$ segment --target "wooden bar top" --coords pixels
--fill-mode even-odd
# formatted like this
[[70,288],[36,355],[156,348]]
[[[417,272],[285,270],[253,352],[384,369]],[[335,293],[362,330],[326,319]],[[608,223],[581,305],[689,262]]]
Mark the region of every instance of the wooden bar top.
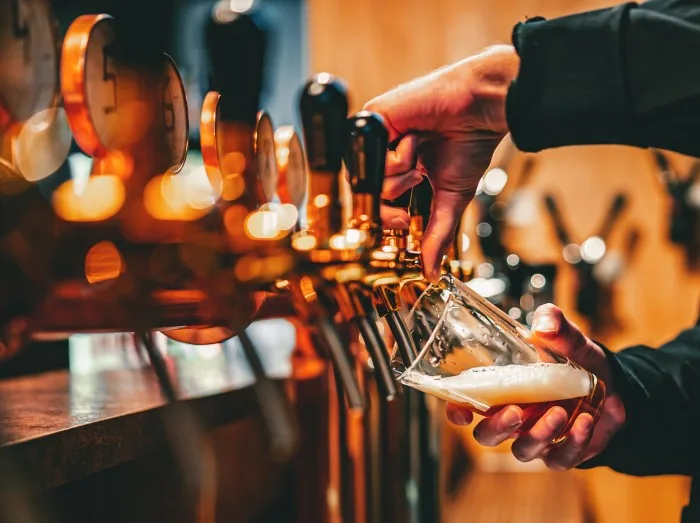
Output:
[[[0,381],[0,452],[12,453],[32,470],[37,489],[48,489],[86,476],[130,460],[147,452],[168,445],[163,416],[175,409],[164,405],[156,379],[150,368],[72,375],[66,370]],[[257,403],[246,374],[233,375],[205,365],[200,368],[193,366],[173,372],[182,395],[177,412],[182,415],[183,410],[196,413],[197,425],[205,431],[257,414]]]

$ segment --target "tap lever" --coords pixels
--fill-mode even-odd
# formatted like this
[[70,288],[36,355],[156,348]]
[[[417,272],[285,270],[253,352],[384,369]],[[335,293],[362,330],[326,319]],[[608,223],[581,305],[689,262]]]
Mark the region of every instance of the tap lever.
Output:
[[395,340],[398,350],[406,368],[408,368],[414,362],[418,355],[418,349],[403,319],[398,311],[390,311],[385,317],[390,330]]
[[344,389],[349,409],[360,410],[364,409],[365,401],[354,373],[354,369],[349,351],[338,334],[337,330],[330,317],[325,314],[316,318],[317,322],[319,341],[325,349],[334,366],[334,369]]
[[338,177],[342,166],[342,156],[348,108],[348,100],[345,87],[341,82],[327,73],[320,73],[307,83],[301,95],[300,106],[305,144],[310,172],[307,216],[308,226],[314,233],[320,246],[327,243],[330,237],[342,230],[342,210],[340,200],[340,185]]
[[[254,376],[255,381],[253,386],[259,406],[261,414],[269,434],[271,451],[276,459],[281,462],[286,462],[292,457],[297,445],[297,435],[296,426],[287,405],[284,395],[273,381],[266,374],[260,357],[253,343],[245,329],[240,329],[238,336],[242,350]],[[230,351],[231,340],[226,340],[225,344],[229,345],[228,350]]]
[[376,244],[379,240],[378,233],[381,227],[380,220],[380,207],[388,141],[388,133],[380,116],[367,111],[361,111],[348,119],[348,138],[345,153],[345,163],[348,170],[353,196],[353,211],[352,226],[358,228],[367,228],[377,233]]
[[159,384],[164,399],[169,403],[177,402],[178,396],[175,386],[168,372],[166,363],[161,352],[155,345],[151,333],[139,333],[138,338],[147,354]]
[[397,395],[397,388],[392,374],[389,354],[381,334],[377,326],[374,315],[374,308],[371,295],[359,282],[350,282],[339,285],[340,294],[346,294],[348,303],[352,310],[346,312],[346,316],[351,318],[361,335],[372,362],[379,389],[386,399],[390,400]]

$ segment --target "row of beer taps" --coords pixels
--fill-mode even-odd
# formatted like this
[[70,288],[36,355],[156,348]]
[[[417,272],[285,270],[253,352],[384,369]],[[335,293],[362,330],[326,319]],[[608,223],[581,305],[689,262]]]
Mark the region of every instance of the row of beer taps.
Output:
[[[213,19],[206,33],[213,81],[201,110],[200,143],[207,186],[180,174],[188,153],[189,129],[186,91],[174,60],[125,31],[108,15],[81,15],[70,26],[60,46],[54,32],[35,39],[39,27],[54,27],[49,5],[41,0],[26,0],[29,9],[18,14],[31,29],[21,35],[2,25],[2,36],[13,43],[1,52],[24,54],[25,74],[48,79],[40,85],[25,80],[0,84],[3,119],[0,194],[0,340],[7,358],[27,343],[87,332],[133,332],[148,356],[165,400],[173,405],[163,425],[177,457],[196,483],[213,466],[194,412],[181,401],[182,395],[153,339],[153,331],[186,343],[228,343],[236,335],[255,378],[254,388],[274,459],[294,463],[303,477],[295,484],[298,522],[433,521],[439,508],[436,437],[424,396],[400,388],[390,360],[393,356],[408,366],[419,354],[402,314],[426,285],[420,265],[421,218],[414,212],[409,230],[385,230],[381,224],[380,207],[388,135],[380,116],[365,111],[349,116],[345,84],[326,72],[315,76],[303,87],[299,100],[304,140],[290,128],[274,129],[270,116],[258,107],[265,43],[253,20],[243,15]],[[291,394],[269,378],[246,328],[253,322],[271,316],[289,318],[298,327]],[[88,180],[66,179],[47,198],[38,182],[52,177],[52,167],[64,163],[71,139],[93,160]],[[346,167],[353,204],[340,203]],[[53,96],[18,96],[23,89],[54,91]],[[0,13],[12,11],[16,3],[2,0]],[[47,135],[52,137],[52,148],[36,148]],[[43,161],[27,162],[26,150]],[[60,81],[51,84],[53,66]],[[454,269],[446,258],[445,271]]]

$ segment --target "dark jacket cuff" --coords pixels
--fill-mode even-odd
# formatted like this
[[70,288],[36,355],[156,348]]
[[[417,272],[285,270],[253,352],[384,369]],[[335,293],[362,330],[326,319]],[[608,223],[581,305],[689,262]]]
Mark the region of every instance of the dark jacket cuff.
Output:
[[512,40],[521,60],[520,73],[509,89],[506,105],[507,118],[514,142],[522,151],[535,152],[547,148],[567,145],[590,144],[593,136],[595,143],[624,143],[631,130],[633,113],[626,86],[622,27],[629,18],[629,9],[635,5],[631,3],[610,8],[546,21],[539,17],[514,27]]
[[617,393],[626,409],[626,418],[625,423],[612,438],[602,453],[578,465],[579,469],[588,469],[603,466],[607,466],[616,470],[626,467],[629,463],[628,455],[635,442],[635,431],[634,427],[638,425],[639,411],[644,408],[644,388],[631,374],[626,371],[621,362],[619,356],[600,343],[596,342],[603,350],[607,358],[612,379]]

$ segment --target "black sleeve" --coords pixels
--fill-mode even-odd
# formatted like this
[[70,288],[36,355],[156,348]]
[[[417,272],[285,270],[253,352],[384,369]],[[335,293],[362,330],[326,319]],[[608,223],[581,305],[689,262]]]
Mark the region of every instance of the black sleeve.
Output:
[[675,339],[656,349],[643,346],[632,347],[616,353],[606,351],[611,366],[615,388],[619,393],[626,409],[626,422],[624,427],[615,435],[605,451],[598,456],[580,465],[579,469],[606,466],[622,473],[641,476],[674,474],[691,475],[700,471],[700,446],[697,441],[700,434],[700,325],[682,333]]
[[521,59],[520,73],[508,92],[507,117],[514,142],[521,150],[532,152],[557,146],[592,144],[619,144],[646,147],[652,146],[700,157],[700,2],[687,0],[651,0],[641,4],[629,3],[605,9],[549,20],[535,18],[517,25],[513,32],[513,43]]

